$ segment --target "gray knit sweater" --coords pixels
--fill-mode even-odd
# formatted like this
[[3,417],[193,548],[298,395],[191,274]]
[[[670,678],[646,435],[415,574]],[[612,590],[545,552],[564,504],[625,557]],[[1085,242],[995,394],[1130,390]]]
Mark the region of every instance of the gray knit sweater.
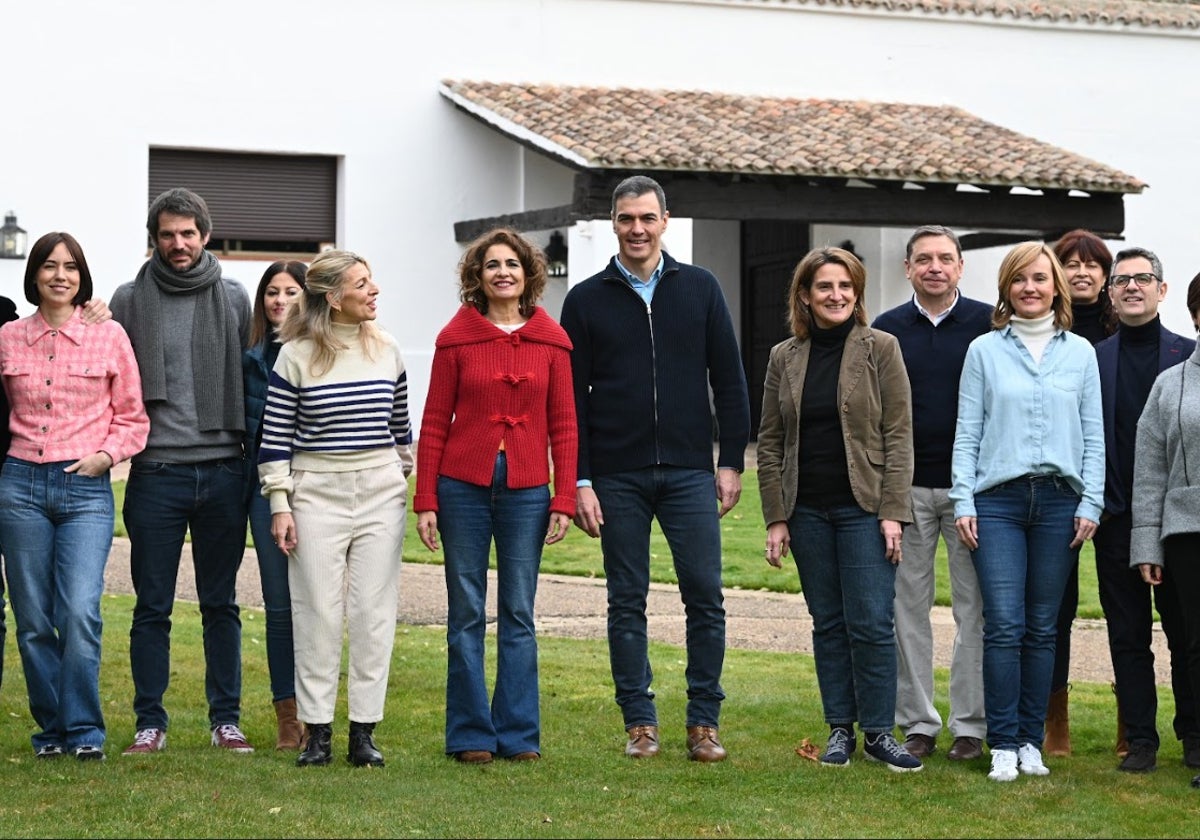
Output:
[[1189,359],[1163,372],[1157,377],[1137,426],[1132,512],[1131,568],[1143,564],[1163,565],[1162,539],[1175,534],[1200,532],[1200,348],[1199,344]]

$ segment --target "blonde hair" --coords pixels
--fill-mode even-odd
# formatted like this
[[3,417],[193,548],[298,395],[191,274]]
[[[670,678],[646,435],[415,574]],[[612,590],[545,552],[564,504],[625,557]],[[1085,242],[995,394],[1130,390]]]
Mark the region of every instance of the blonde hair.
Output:
[[998,274],[998,300],[992,316],[992,325],[996,330],[1007,326],[1014,314],[1010,298],[1012,286],[1018,274],[1027,268],[1041,256],[1045,256],[1049,259],[1055,292],[1052,307],[1055,327],[1068,332],[1073,322],[1070,291],[1063,268],[1053,250],[1044,243],[1037,241],[1029,241],[1015,245],[1003,259]]
[[[345,273],[356,264],[362,264],[370,274],[370,265],[362,256],[346,250],[328,250],[317,256],[309,266],[301,299],[291,306],[279,331],[281,341],[286,342],[298,339],[308,339],[315,345],[310,367],[312,375],[319,376],[329,371],[336,359],[338,352],[349,347],[334,334],[330,297],[335,301],[340,301],[345,289],[344,281]],[[359,326],[359,334],[366,356],[372,359],[382,340],[378,328],[372,321],[364,321]]]

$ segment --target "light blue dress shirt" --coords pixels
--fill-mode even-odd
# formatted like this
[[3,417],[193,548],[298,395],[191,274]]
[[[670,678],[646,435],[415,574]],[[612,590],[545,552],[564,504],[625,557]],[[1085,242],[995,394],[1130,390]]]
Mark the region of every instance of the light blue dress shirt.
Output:
[[639,277],[625,268],[618,257],[615,261],[617,268],[635,291],[641,296],[648,307],[650,306],[656,286],[661,278],[664,260],[660,252],[660,258],[656,267],[647,281],[643,282]]
[[1103,422],[1098,367],[1094,350],[1086,339],[1057,329],[1037,365],[1010,324],[974,339],[968,350],[960,382],[957,424],[952,461],[952,486],[949,495],[955,506],[954,517],[975,516],[975,494],[1028,474],[1058,475],[1082,496],[1075,515],[1099,523],[1102,510],[1105,475]]

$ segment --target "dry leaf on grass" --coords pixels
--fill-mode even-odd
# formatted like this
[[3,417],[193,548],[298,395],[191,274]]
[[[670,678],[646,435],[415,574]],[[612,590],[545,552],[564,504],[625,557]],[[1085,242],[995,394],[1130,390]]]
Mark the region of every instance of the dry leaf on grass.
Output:
[[820,754],[820,748],[811,742],[809,738],[804,738],[800,744],[795,749],[796,754],[803,758],[813,761],[818,761]]

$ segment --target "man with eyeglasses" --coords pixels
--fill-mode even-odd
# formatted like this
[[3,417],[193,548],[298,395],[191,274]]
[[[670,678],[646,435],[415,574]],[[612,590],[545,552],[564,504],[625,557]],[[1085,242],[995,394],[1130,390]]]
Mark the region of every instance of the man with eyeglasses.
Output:
[[1118,332],[1095,346],[1100,374],[1106,450],[1105,512],[1094,538],[1100,601],[1106,618],[1118,703],[1124,718],[1129,751],[1117,768],[1123,772],[1144,773],[1155,770],[1159,739],[1156,727],[1157,701],[1154,656],[1151,646],[1153,623],[1151,597],[1160,614],[1171,657],[1171,677],[1175,704],[1174,731],[1183,744],[1185,764],[1200,767],[1200,733],[1197,729],[1196,708],[1187,673],[1182,608],[1170,577],[1159,565],[1153,587],[1142,580],[1136,556],[1131,558],[1131,508],[1137,423],[1158,373],[1189,358],[1196,342],[1168,331],[1160,322],[1158,309],[1168,290],[1159,258],[1147,249],[1135,247],[1120,251],[1114,260],[1108,291],[1119,322]]

